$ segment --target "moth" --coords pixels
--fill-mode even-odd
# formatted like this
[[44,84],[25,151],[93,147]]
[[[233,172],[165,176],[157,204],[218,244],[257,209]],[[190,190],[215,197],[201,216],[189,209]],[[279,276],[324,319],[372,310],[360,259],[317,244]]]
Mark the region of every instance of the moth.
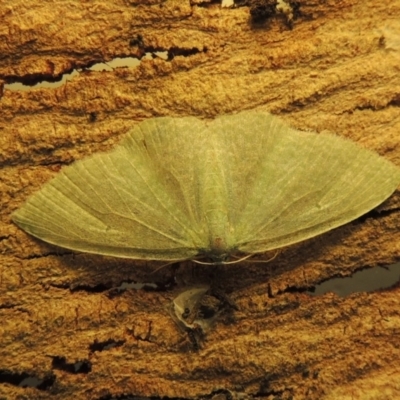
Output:
[[377,154],[361,147],[351,141],[332,134],[302,132],[290,127],[278,118],[265,112],[245,111],[234,115],[224,115],[211,120],[203,120],[193,117],[176,118],[166,117],[149,119],[137,124],[113,150],[93,155],[62,169],[60,173],[29,198],[12,216],[13,221],[28,233],[47,242],[72,250],[125,258],[169,261],[208,258],[214,263],[224,263],[235,254],[256,254],[290,245],[318,235],[351,221],[371,210],[390,196],[400,184],[400,168]]

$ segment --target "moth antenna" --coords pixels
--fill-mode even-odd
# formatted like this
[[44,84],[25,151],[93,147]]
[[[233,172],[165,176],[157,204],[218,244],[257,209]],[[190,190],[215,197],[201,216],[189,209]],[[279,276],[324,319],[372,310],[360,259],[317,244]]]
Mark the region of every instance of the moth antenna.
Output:
[[280,255],[280,250],[277,250],[276,252],[270,259],[266,260],[245,260],[246,262],[259,263],[268,263],[275,259],[278,255],[279,253]]

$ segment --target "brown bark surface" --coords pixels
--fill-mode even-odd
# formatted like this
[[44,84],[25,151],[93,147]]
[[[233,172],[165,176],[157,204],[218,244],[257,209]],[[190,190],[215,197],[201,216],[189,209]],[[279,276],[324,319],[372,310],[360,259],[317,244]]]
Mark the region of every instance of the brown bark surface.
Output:
[[[47,1],[13,0],[0,3],[0,83],[31,83],[41,79],[54,79],[74,70],[119,57],[140,57],[147,51],[168,51],[172,59],[143,59],[138,67],[99,72],[84,70],[57,88],[31,88],[25,91],[0,90],[0,182],[1,204],[0,235],[0,399],[103,399],[147,397],[210,398],[245,398],[286,399],[400,399],[400,287],[341,298],[333,294],[312,298],[304,290],[334,276],[346,276],[363,267],[400,261],[400,197],[398,191],[376,211],[366,217],[314,239],[286,249],[267,265],[246,263],[219,268],[214,275],[240,309],[227,318],[218,319],[197,350],[170,317],[167,308],[187,284],[204,283],[212,268],[183,263],[177,272],[167,268],[150,275],[159,264],[72,253],[35,240],[11,223],[10,213],[63,166],[93,152],[110,148],[135,122],[158,115],[208,117],[257,107],[277,114],[299,129],[332,130],[364,145],[400,165],[400,0],[347,0],[339,1],[299,0],[300,13],[291,31],[280,16],[256,26],[250,22],[249,8],[223,9],[214,1],[192,5],[185,0],[113,1]],[[114,290],[123,282],[166,282],[175,274],[177,283],[164,290]],[[42,383],[36,388],[17,387],[17,383],[25,376],[35,377]]]

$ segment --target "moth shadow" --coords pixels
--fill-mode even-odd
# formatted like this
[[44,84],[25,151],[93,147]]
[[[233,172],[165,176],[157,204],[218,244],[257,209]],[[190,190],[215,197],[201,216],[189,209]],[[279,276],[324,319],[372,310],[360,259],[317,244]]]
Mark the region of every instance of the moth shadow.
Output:
[[65,267],[79,272],[70,275],[74,277],[69,282],[71,290],[106,291],[111,290],[122,291],[130,285],[152,291],[171,291],[181,287],[204,285],[220,287],[228,294],[232,292],[263,283],[267,283],[283,274],[287,274],[305,267],[311,263],[323,263],[326,258],[332,258],[337,252],[339,247],[350,234],[352,223],[307,240],[284,248],[254,255],[250,258],[237,263],[227,264],[198,264],[191,260],[176,262],[168,265],[164,262],[126,259],[83,253],[62,254],[62,261]]
[[[340,257],[341,245],[351,233],[351,223],[318,236],[284,248],[254,255],[250,258],[237,263],[207,265],[197,264],[192,261],[181,262],[175,272],[175,278],[180,286],[191,286],[199,284],[207,284],[222,287],[224,291],[228,293],[239,290],[272,280],[283,274],[287,274],[297,270],[302,269],[311,264],[324,263],[327,259],[331,260]],[[297,282],[298,287],[305,282]]]

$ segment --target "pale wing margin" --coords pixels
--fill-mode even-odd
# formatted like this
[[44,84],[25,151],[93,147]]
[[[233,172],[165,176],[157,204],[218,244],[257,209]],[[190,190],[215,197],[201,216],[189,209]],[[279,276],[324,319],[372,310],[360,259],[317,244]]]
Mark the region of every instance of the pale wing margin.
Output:
[[50,243],[75,250],[126,258],[170,260],[191,258],[196,255],[202,240],[193,236],[193,231],[187,232],[190,222],[173,197],[166,191],[162,178],[153,167],[145,145],[145,139],[151,140],[153,132],[143,131],[141,137],[139,128],[132,131],[122,145],[118,146],[111,152],[94,155],[67,167],[28,200],[12,217],[16,223],[29,233]]
[[[273,123],[268,132],[264,132],[258,116],[254,116],[258,130],[259,142],[265,145],[263,154],[259,160],[261,172],[250,187],[245,187],[248,201],[241,214],[237,229],[241,239],[238,246],[239,250],[250,253],[260,252],[289,245],[323,233],[348,222],[364,214],[378,205],[392,194],[400,184],[400,168],[373,152],[362,148],[350,141],[334,135],[299,132],[282,126],[278,119],[275,127]],[[268,140],[263,139],[263,135],[268,135]]]

